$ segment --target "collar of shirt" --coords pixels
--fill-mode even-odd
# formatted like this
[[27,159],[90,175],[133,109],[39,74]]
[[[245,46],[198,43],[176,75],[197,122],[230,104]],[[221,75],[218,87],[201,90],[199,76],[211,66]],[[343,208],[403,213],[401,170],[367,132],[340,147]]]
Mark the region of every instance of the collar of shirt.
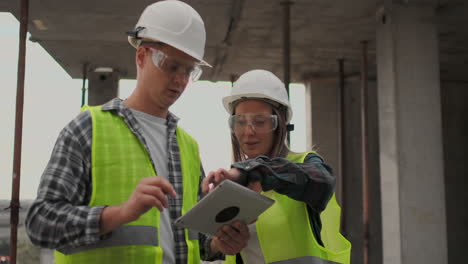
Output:
[[[130,110],[124,103],[122,99],[118,98],[115,98],[110,101],[106,103],[102,106],[102,110],[105,111],[114,111],[125,119],[130,119],[133,123],[137,123],[134,116],[133,115]],[[180,118],[176,116],[176,115],[169,111],[168,113],[167,120],[167,125],[170,126],[177,126],[177,124]]]

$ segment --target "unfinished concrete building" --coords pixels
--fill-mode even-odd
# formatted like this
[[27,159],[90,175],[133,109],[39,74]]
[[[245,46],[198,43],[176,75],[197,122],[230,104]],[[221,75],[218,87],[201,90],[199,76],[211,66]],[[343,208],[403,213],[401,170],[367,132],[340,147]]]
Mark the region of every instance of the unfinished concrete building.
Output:
[[[317,146],[334,168],[338,177],[337,193],[343,209],[342,232],[353,242],[352,263],[423,264],[464,263],[464,245],[468,243],[468,211],[463,207],[468,200],[467,184],[468,110],[468,2],[464,0],[293,0],[187,0],[204,17],[207,30],[206,60],[214,66],[204,71],[201,80],[230,81],[250,69],[260,68],[272,71],[288,82],[305,83],[306,89],[308,144]],[[32,41],[37,41],[74,78],[87,78],[89,82],[89,104],[100,104],[117,95],[119,78],[135,78],[134,52],[126,40],[125,32],[132,29],[144,7],[154,1],[94,0],[71,1],[41,0],[31,1],[29,11],[29,29]],[[17,0],[2,0],[0,4],[0,11],[13,13],[19,19],[19,5]]]

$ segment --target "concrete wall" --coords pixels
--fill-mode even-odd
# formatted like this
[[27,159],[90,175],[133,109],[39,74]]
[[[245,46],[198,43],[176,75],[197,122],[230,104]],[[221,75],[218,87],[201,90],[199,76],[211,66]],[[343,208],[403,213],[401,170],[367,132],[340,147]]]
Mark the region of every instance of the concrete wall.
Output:
[[[366,100],[368,104],[367,143],[368,158],[369,192],[368,207],[369,213],[368,230],[366,234],[363,215],[364,211],[363,180],[363,141],[362,136],[363,128],[362,101],[363,97],[361,83],[357,78],[347,80],[343,91],[344,101],[344,109],[341,113],[340,97],[341,93],[338,80],[330,79],[322,80],[307,80],[306,85],[307,110],[309,114],[308,123],[308,129],[309,146],[313,145],[316,149],[334,169],[337,177],[337,192],[342,209],[342,227],[343,233],[352,243],[352,264],[364,263],[366,242],[368,247],[368,263],[382,263],[382,238],[380,186],[378,116],[377,92],[376,81],[370,81],[368,87],[369,92]],[[340,133],[344,133],[343,145],[341,145]],[[344,127],[341,127],[341,118],[344,118]],[[342,163],[340,155],[344,155]]]

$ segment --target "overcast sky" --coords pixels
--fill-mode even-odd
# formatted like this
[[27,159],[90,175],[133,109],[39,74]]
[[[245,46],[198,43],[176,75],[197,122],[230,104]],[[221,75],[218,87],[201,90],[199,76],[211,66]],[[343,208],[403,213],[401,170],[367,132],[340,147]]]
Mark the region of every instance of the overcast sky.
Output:
[[[72,79],[39,44],[28,41],[27,47],[25,90],[23,124],[23,137],[20,199],[34,199],[40,178],[49,158],[56,139],[60,131],[80,110],[82,80]],[[170,110],[182,119],[179,124],[199,142],[203,163],[206,173],[220,167],[228,167],[231,159],[231,153],[229,131],[226,120],[228,115],[222,106],[221,98],[229,94],[231,85],[227,82],[214,83],[204,81],[200,81],[187,88],[185,92]],[[11,199],[11,192],[15,122],[15,101],[16,103],[19,22],[11,14],[0,12],[0,76],[1,80],[0,113],[0,199]],[[294,114],[292,122],[296,126],[291,135],[292,140],[291,147],[293,151],[305,151],[305,116],[304,87],[300,85],[292,85],[290,93]],[[120,92],[119,97],[126,98],[134,88],[135,80],[121,80],[120,85]]]

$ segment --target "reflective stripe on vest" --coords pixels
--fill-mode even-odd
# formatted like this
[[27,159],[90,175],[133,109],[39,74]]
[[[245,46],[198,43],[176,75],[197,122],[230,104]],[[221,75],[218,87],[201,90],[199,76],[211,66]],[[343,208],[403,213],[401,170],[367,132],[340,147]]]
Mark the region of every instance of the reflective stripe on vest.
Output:
[[327,260],[320,258],[312,256],[308,256],[304,257],[300,257],[292,259],[284,260],[271,263],[272,264],[340,264],[338,263],[333,261]]
[[[142,178],[156,175],[148,153],[145,148],[121,117],[109,111],[101,111],[101,106],[96,107],[86,107],[91,113],[93,125],[93,137],[91,158],[92,182],[93,190],[89,206],[112,205],[119,205],[126,201]],[[56,263],[135,263],[162,264],[163,249],[159,246],[159,238],[160,213],[156,208],[152,208],[137,220],[112,231],[108,237],[93,245],[81,247],[77,249],[63,248],[55,252]],[[184,131],[178,127],[176,131],[180,154],[183,183],[182,208],[189,209],[197,202],[200,177],[200,163],[197,143]],[[194,234],[189,234],[185,229],[189,264],[200,263],[198,236]]]
[[[340,226],[340,208],[334,195],[321,215],[322,227],[321,234],[325,247],[322,247],[316,240],[311,227],[306,204],[292,199],[286,196],[273,191],[263,192],[264,195],[276,200],[275,204],[263,213],[258,219],[256,223],[257,233],[261,249],[266,263],[270,264],[277,263],[335,263],[350,264],[351,243],[341,235],[339,230]],[[287,158],[291,162],[302,163],[307,155],[312,152],[305,153],[290,153]],[[235,256],[226,256],[226,263],[235,264]],[[281,226],[281,230],[277,229]]]
[[111,235],[108,239],[102,240],[97,243],[86,246],[75,247],[71,248],[66,248],[59,250],[64,254],[68,255],[88,250],[109,247],[121,246],[136,245],[143,245],[158,246],[158,228],[151,226],[127,226],[121,226],[113,230]]

